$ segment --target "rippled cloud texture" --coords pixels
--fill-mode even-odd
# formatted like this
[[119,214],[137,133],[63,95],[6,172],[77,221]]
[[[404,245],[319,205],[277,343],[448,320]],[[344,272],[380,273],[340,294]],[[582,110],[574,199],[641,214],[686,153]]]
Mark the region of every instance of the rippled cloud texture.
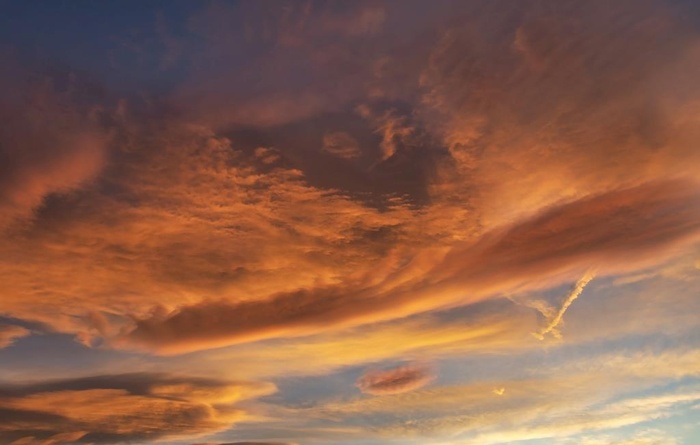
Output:
[[440,1],[434,2],[230,1],[123,4],[32,2],[11,4],[0,28],[0,414],[0,445],[168,443],[173,445],[410,444],[691,444],[700,440],[700,430],[692,420],[700,405],[700,299],[700,14],[690,1]]

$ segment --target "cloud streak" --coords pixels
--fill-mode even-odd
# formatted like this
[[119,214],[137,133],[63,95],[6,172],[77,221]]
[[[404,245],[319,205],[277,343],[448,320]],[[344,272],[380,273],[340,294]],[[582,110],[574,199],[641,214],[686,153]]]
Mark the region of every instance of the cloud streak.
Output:
[[[365,286],[349,283],[336,287],[306,290],[274,296],[270,299],[237,304],[208,302],[176,310],[172,313],[138,320],[134,329],[118,340],[119,344],[135,344],[170,352],[192,351],[203,345],[210,347],[284,335],[303,335],[323,331],[330,320],[337,326],[349,326],[395,318],[458,304],[483,300],[517,288],[545,288],[556,284],[572,270],[595,265],[604,274],[620,273],[656,263],[673,252],[675,245],[697,238],[700,231],[700,196],[694,183],[672,181],[646,184],[634,188],[606,193],[546,210],[540,215],[511,227],[487,233],[474,245],[454,248],[436,265],[420,271],[422,275],[407,282],[401,282],[402,273],[414,272],[409,268],[392,271],[395,282],[386,278],[380,286]],[[633,254],[638,261],[620,262]]]
[[363,393],[374,395],[399,394],[420,388],[431,382],[435,377],[429,368],[424,365],[414,364],[407,365],[385,370],[371,370],[366,372],[357,380],[356,385]]
[[555,337],[560,338],[561,334],[559,331],[558,326],[562,323],[564,314],[571,305],[581,294],[586,286],[595,276],[595,272],[591,270],[584,274],[576,283],[570,292],[565,297],[561,305],[561,306],[553,316],[548,317],[547,324],[540,331],[535,334],[540,340],[544,339],[544,336],[551,333]]

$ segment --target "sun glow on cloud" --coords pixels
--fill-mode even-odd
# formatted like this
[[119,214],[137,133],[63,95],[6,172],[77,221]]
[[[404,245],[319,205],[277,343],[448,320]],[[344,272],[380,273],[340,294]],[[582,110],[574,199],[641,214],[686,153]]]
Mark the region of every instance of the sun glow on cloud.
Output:
[[0,175],[0,445],[139,444],[490,444],[527,442],[547,444],[682,444],[700,440],[700,430],[691,420],[700,402],[698,287],[700,276],[700,17],[691,2],[676,0],[603,2],[541,1],[301,2],[208,2],[195,4],[91,5],[79,10],[39,1],[13,5],[0,24]]

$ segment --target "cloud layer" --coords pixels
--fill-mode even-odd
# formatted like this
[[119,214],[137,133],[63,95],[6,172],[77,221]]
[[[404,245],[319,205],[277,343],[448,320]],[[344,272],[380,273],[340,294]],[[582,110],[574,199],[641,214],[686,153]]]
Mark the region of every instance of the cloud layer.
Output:
[[[426,276],[415,276],[416,271],[410,264],[390,271],[378,286],[347,282],[342,286],[305,290],[277,295],[267,300],[240,303],[208,302],[179,309],[170,314],[161,314],[136,322],[136,329],[127,334],[126,341],[177,351],[192,350],[197,343],[216,345],[283,335],[302,335],[320,331],[330,321],[345,326],[409,315],[421,311],[444,308],[461,302],[475,302],[520,287],[541,288],[558,284],[562,278],[559,274],[582,268],[599,267],[603,274],[618,273],[653,264],[673,252],[674,247],[697,238],[700,233],[700,193],[693,183],[671,181],[646,184],[634,188],[606,193],[545,210],[542,214],[513,226],[484,234],[475,244],[458,245],[429,268],[417,270]],[[407,280],[401,274],[413,273],[413,280]]]
[[[346,4],[314,0],[299,2],[216,2],[158,7],[28,8],[18,3],[0,22],[0,202],[0,329],[0,442],[17,445],[177,442],[222,445],[316,443],[496,443],[522,440],[600,442],[693,441],[663,429],[697,404],[697,297],[700,243],[700,17],[693,3],[679,0],[561,1],[358,1]],[[641,345],[652,353],[614,354]],[[652,422],[659,431],[639,431],[642,422]]]
[[51,194],[68,192],[79,187],[99,173],[105,162],[108,136],[99,128],[86,106],[79,106],[69,84],[64,91],[57,91],[50,81],[17,66],[16,61],[4,57],[3,67],[0,73],[0,81],[5,92],[0,103],[0,187],[0,229],[19,219],[31,218],[33,212]]
[[147,441],[168,437],[206,433],[226,428],[233,422],[246,418],[246,413],[231,406],[238,401],[274,392],[274,385],[258,383],[232,383],[205,379],[141,373],[137,374],[107,375],[20,385],[5,385],[0,388],[0,409],[4,420],[0,430],[0,438],[4,443],[21,444],[104,443],[119,443],[136,440]]

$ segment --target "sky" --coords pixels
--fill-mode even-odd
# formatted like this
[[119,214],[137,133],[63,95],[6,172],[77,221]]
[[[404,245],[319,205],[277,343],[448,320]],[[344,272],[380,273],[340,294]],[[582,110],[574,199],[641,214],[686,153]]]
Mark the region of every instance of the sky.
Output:
[[0,0],[0,351],[0,445],[496,445],[692,445],[700,443],[700,68],[700,8],[693,0],[600,0],[174,1]]

